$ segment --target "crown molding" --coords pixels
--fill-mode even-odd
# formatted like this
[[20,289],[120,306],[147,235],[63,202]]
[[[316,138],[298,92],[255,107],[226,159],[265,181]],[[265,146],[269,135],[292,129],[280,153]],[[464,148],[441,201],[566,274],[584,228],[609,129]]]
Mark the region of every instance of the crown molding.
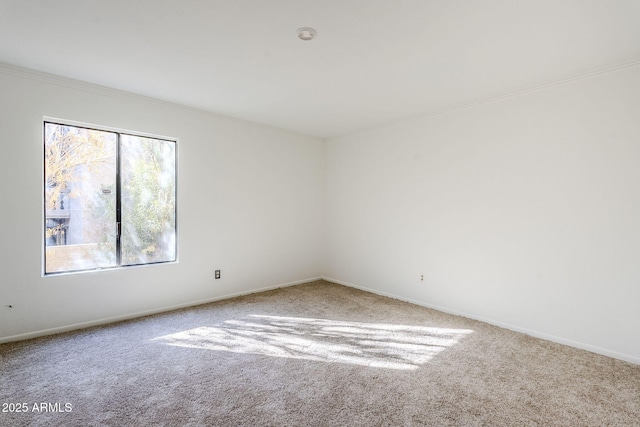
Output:
[[539,84],[529,86],[502,94],[479,99],[408,118],[390,122],[346,134],[328,138],[325,140],[331,142],[342,140],[346,140],[354,137],[377,132],[418,122],[431,119],[436,117],[493,103],[525,95],[550,89],[556,87],[571,84],[575,82],[640,66],[640,58],[639,58],[612,66],[599,68],[583,73]]
[[635,59],[612,66],[598,68],[587,72],[511,91],[507,93],[475,100],[419,115],[340,135],[327,138],[322,138],[260,123],[236,118],[151,97],[96,84],[0,62],[0,73],[13,75],[86,92],[132,101],[164,108],[170,108],[209,119],[221,121],[245,128],[254,128],[282,134],[295,135],[318,140],[324,142],[329,142],[346,139],[365,134],[373,133],[401,126],[476,107],[573,83],[579,81],[640,66],[640,57]]
[[6,63],[0,62],[0,74],[11,75],[67,88],[128,101],[135,102],[160,108],[168,108],[212,120],[222,121],[239,127],[260,129],[276,133],[301,136],[305,138],[312,138],[320,141],[324,139],[290,130],[247,120],[231,117],[205,110],[126,91],[113,88],[106,86],[22,67]]

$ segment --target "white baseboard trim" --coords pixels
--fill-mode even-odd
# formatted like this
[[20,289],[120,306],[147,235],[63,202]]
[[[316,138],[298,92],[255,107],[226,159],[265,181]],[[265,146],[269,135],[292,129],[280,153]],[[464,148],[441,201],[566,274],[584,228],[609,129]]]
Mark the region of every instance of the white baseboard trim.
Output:
[[556,336],[491,319],[444,307],[438,306],[421,301],[378,290],[323,276],[322,279],[330,282],[364,291],[414,304],[446,313],[468,318],[538,338],[584,350],[621,360],[638,365],[640,365],[640,357],[618,352],[584,343]]
[[205,304],[213,302],[266,291],[317,281],[322,279],[322,277],[315,277],[311,278],[269,286],[220,296],[211,298],[148,310],[144,311],[79,323],[47,329],[29,332],[0,338],[0,344],[30,339],[44,336],[51,335],[113,323],[142,317],[189,307]]

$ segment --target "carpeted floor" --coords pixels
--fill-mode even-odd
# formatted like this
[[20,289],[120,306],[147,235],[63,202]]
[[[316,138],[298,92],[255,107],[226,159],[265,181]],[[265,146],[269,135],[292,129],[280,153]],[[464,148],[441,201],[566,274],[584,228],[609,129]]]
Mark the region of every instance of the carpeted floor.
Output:
[[482,323],[321,281],[147,317],[141,319],[0,346],[0,426],[54,425],[59,426],[418,426],[640,426],[640,366],[534,338]]

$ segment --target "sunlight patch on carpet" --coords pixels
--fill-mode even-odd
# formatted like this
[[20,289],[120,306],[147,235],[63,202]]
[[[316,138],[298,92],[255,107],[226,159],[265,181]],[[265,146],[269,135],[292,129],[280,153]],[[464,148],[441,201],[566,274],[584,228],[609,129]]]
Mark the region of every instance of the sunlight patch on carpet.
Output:
[[156,338],[151,341],[173,346],[307,360],[325,362],[345,363],[371,367],[408,370],[417,368],[473,331],[468,329],[456,329],[375,323],[367,323],[321,319],[258,315],[250,315],[242,319],[228,320],[217,326],[203,326]]

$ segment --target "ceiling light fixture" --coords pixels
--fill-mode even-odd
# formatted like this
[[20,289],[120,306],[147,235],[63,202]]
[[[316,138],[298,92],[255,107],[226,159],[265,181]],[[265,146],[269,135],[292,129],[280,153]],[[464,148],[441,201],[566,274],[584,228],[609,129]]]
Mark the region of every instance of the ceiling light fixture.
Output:
[[297,30],[298,37],[302,40],[307,41],[312,40],[316,35],[316,30],[312,28],[308,27],[302,27]]

